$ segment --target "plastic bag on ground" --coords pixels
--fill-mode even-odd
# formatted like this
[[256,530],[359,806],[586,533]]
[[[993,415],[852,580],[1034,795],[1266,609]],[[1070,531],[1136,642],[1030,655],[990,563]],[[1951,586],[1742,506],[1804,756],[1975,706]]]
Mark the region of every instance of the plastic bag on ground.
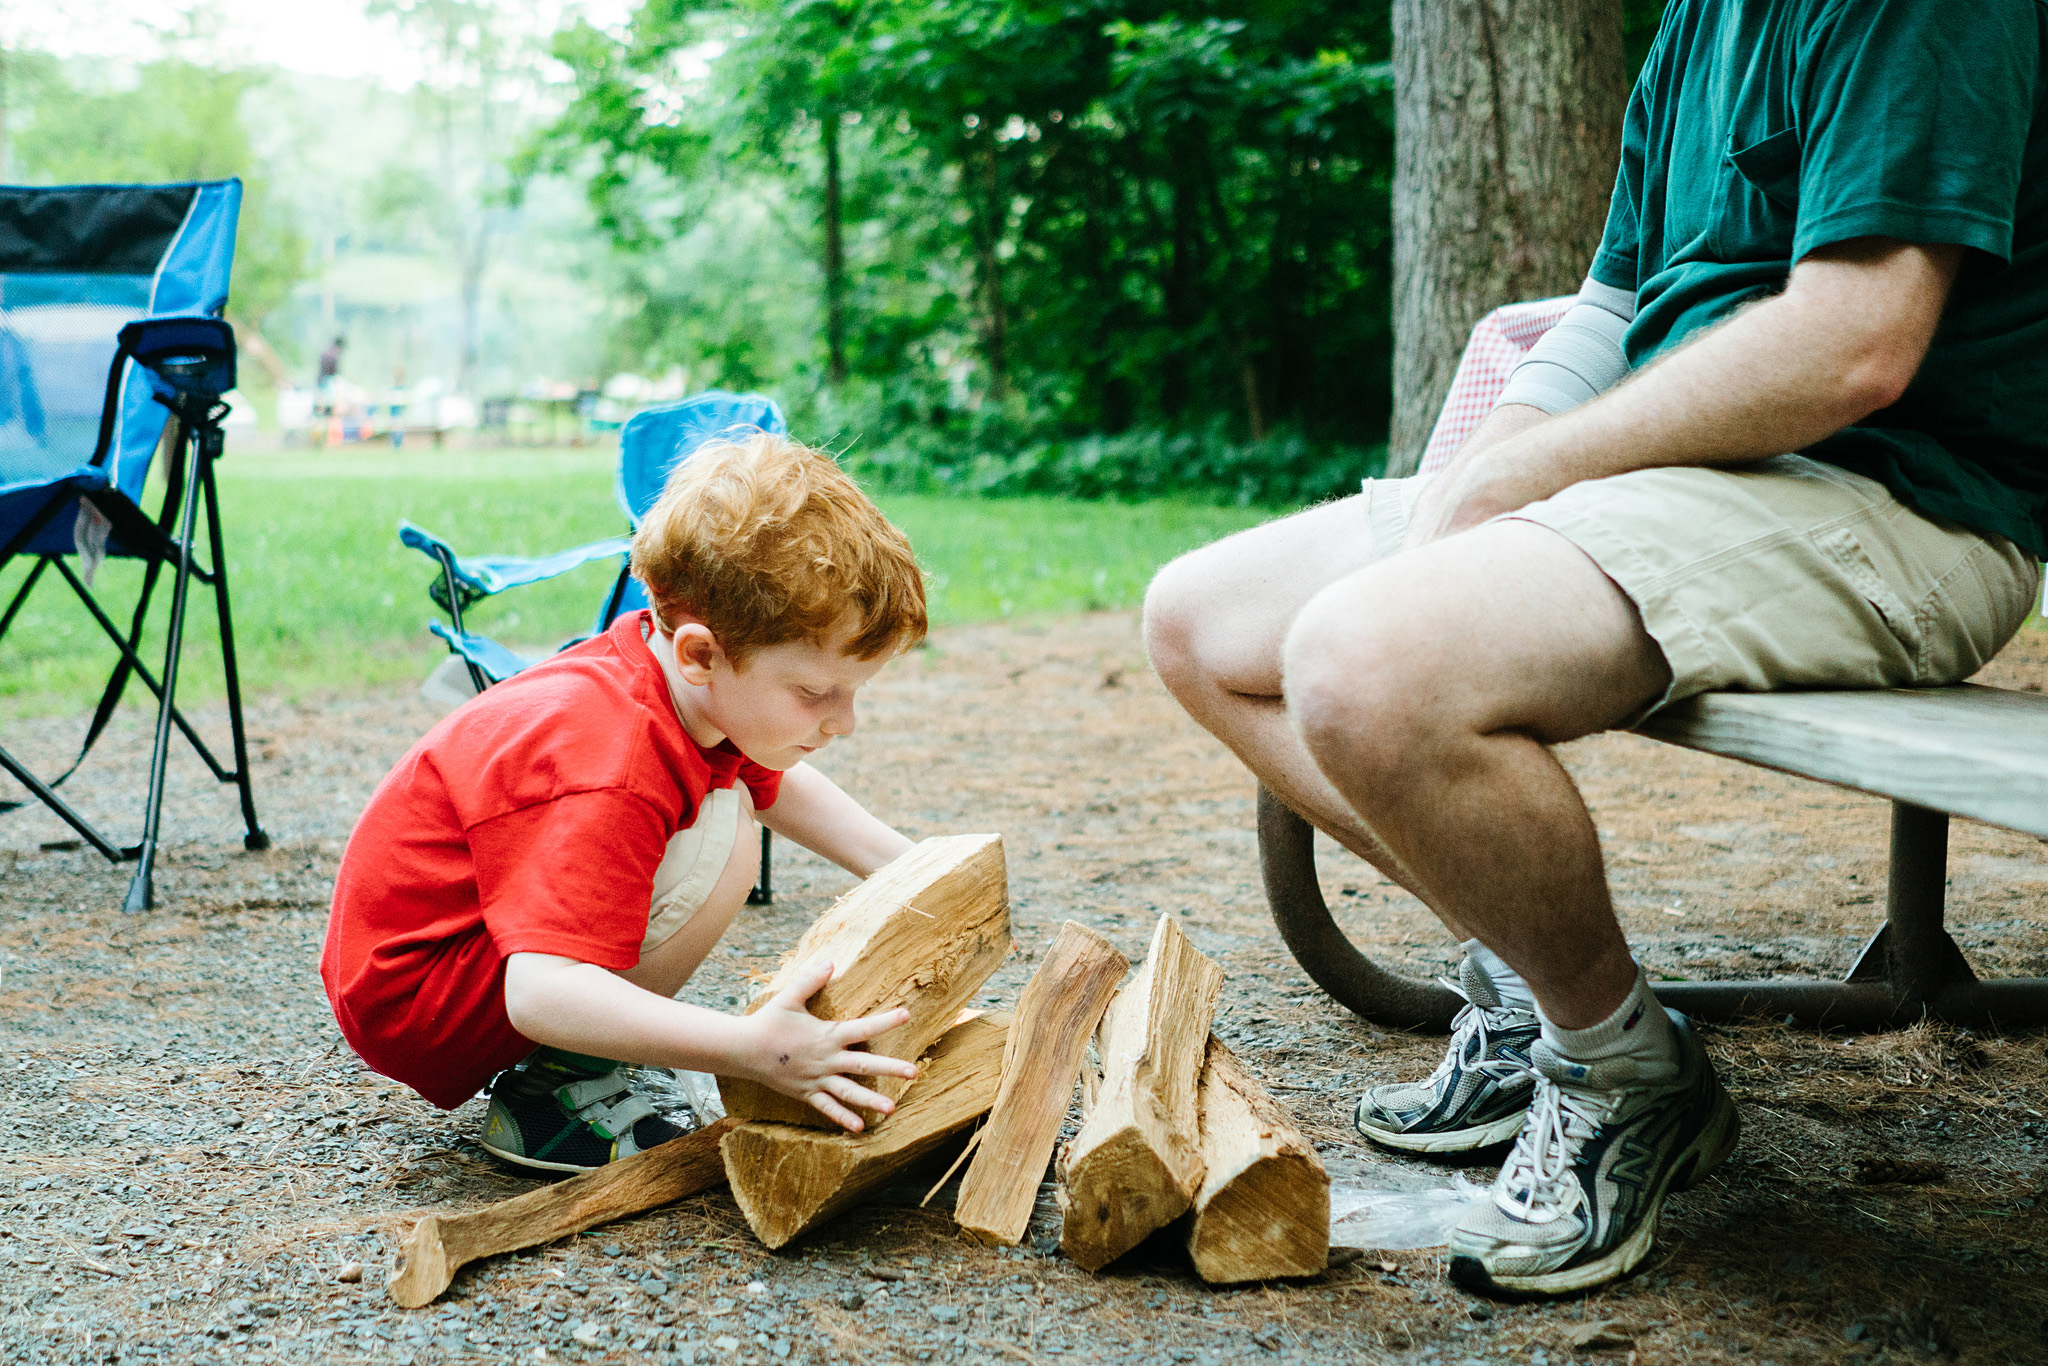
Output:
[[1451,1185],[1422,1189],[1386,1189],[1369,1187],[1345,1181],[1332,1181],[1330,1245],[1365,1250],[1409,1250],[1445,1246],[1456,1223],[1473,1204],[1487,1196],[1488,1188],[1454,1173]]

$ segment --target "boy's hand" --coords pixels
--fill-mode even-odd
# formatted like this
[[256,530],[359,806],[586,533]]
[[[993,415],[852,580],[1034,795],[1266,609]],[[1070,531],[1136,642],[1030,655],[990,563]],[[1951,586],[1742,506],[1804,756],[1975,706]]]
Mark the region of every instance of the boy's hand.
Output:
[[849,1022],[820,1021],[807,1011],[807,1001],[830,980],[834,965],[824,961],[806,970],[746,1021],[756,1029],[751,1076],[771,1088],[808,1103],[845,1128],[858,1133],[865,1125],[849,1106],[892,1113],[894,1102],[851,1079],[855,1076],[916,1077],[916,1066],[910,1062],[851,1048],[908,1021],[909,1011],[900,1008]]

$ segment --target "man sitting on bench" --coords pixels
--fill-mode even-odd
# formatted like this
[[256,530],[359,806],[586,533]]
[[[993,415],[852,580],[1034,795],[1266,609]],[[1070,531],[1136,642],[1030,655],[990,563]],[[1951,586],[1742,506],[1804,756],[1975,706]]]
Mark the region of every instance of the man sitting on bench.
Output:
[[1444,1061],[1426,1081],[1373,1087],[1358,1105],[1359,1128],[1395,1148],[1457,1152],[1516,1137],[1490,1198],[1472,1207],[1451,1238],[1451,1278],[1471,1290],[1568,1294],[1625,1274],[1647,1254],[1665,1193],[1690,1186],[1730,1152],[1739,1127],[1733,1106],[1684,1018],[1659,1009],[1612,912],[1593,821],[1550,745],[1636,721],[1655,708],[1706,690],[1950,684],[1988,662],[2030,612],[2048,534],[2048,9],[2035,1],[1673,0],[1631,99],[1611,216],[1579,303],[1518,368],[1500,402],[1443,471],[1427,478],[1367,482],[1363,493],[1205,547],[1164,569],[1149,591],[1145,624],[1153,664],[1180,702],[1289,805],[1425,902],[1464,944],[1462,1011]]

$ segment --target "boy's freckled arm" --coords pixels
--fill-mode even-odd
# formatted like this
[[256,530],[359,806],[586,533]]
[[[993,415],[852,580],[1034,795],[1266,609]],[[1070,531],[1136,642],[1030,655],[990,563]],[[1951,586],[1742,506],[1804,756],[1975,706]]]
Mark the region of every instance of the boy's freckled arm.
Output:
[[863,879],[913,847],[913,842],[872,814],[823,774],[804,762],[784,771],[778,797],[771,807],[757,813],[759,820],[771,830],[815,852]]

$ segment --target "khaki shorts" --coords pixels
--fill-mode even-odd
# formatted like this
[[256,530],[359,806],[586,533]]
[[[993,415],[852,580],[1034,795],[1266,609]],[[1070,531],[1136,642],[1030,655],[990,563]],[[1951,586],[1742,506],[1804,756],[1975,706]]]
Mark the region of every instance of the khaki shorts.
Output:
[[[1580,483],[1506,516],[1549,527],[1586,553],[1632,600],[1673,672],[1671,687],[1646,712],[1705,691],[1829,687],[1937,686],[1961,681],[1986,664],[2024,622],[2041,592],[2041,568],[2010,541],[1915,512],[1874,480],[1799,455],[1784,455],[1738,469],[1660,468]],[[1399,546],[1424,478],[1366,482],[1367,511],[1376,546]]]
[[643,956],[681,930],[708,901],[732,855],[739,836],[742,810],[737,789],[726,788],[709,791],[693,825],[671,836],[654,878],[648,925],[641,950]]

